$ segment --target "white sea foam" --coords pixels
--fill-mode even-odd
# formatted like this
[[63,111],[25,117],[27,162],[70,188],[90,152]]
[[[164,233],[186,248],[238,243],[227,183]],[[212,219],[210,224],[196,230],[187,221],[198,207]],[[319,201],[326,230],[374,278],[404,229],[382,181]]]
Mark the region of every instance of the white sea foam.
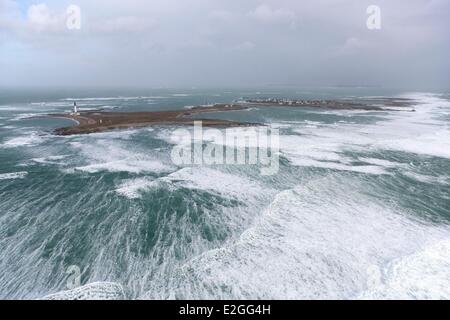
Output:
[[143,153],[139,150],[136,150],[124,143],[112,141],[110,135],[108,139],[97,139],[88,143],[72,142],[71,145],[75,148],[79,150],[89,164],[85,165],[77,166],[74,171],[83,171],[93,173],[101,171],[138,173],[145,172],[162,172],[171,170],[172,166],[161,161],[150,154],[148,155]]
[[[278,299],[347,299],[356,298],[377,292],[373,287],[373,270],[396,270],[389,265],[406,265],[404,274],[399,275],[394,272],[386,279],[374,279],[380,284],[392,288],[393,294],[382,297],[414,297],[409,291],[421,275],[427,280],[417,284],[421,288],[416,297],[446,298],[450,293],[450,289],[448,242],[450,238],[450,229],[413,220],[404,212],[400,212],[367,198],[360,192],[364,187],[358,180],[350,181],[328,175],[327,178],[309,182],[305,185],[279,193],[261,217],[235,242],[218,249],[209,251],[188,262],[174,274],[171,288],[163,288],[154,282],[145,298],[197,298]],[[391,284],[401,283],[409,274],[414,275],[414,280],[400,287]]]
[[[292,165],[299,166],[324,168],[334,170],[349,171],[372,174],[387,174],[385,163],[381,164],[380,162],[374,161],[368,165],[356,165],[352,164],[352,159],[342,154],[346,146],[344,141],[335,140],[327,137],[327,132],[321,133],[320,136],[309,135],[301,136],[290,135],[280,136],[282,154],[288,158]],[[347,145],[347,148],[356,146],[357,140],[353,140],[353,144]]]
[[401,299],[438,300],[446,300],[450,299],[450,292],[449,287],[450,283],[450,240],[447,239],[431,244],[412,254],[393,260],[380,269],[374,268],[380,276],[372,281],[372,286],[367,290],[361,293],[357,298],[364,299],[393,299],[397,300]]
[[120,284],[111,282],[95,282],[71,290],[63,291],[43,297],[42,300],[122,300],[126,298],[123,288]]
[[[224,146],[240,148],[263,148],[268,146],[259,143],[258,134],[264,134],[264,132],[257,130],[257,127],[248,127],[228,128],[225,130],[207,128],[203,128],[201,136],[195,136],[193,127],[185,127],[183,131],[161,130],[158,133],[156,137],[170,144],[175,144],[179,145],[183,144],[186,145],[194,143],[205,142],[217,144]],[[217,141],[217,130],[220,130],[224,137],[223,141]],[[190,133],[189,139],[184,139],[183,133],[188,132]],[[266,137],[271,133],[267,132]]]
[[12,148],[28,146],[33,146],[42,143],[45,139],[41,136],[36,133],[37,132],[33,132],[26,135],[17,137],[11,138],[7,140],[2,144],[1,143],[0,147],[7,148]]
[[401,151],[423,155],[450,158],[450,132],[448,124],[445,120],[441,119],[442,115],[448,115],[450,111],[450,102],[434,95],[420,94],[409,96],[420,102],[416,107],[416,112],[408,113],[400,113],[393,115],[390,121],[379,123],[374,127],[372,132],[377,131],[380,138],[380,133],[384,133],[384,139],[379,139],[374,143],[374,147]]
[[440,184],[445,185],[450,184],[450,177],[448,176],[433,176],[420,174],[416,172],[410,171],[406,171],[402,173],[410,178],[411,178],[423,183],[434,184]]
[[[226,172],[206,167],[190,167],[188,168],[182,168],[174,172],[156,179],[149,177],[143,177],[126,180],[119,185],[116,192],[131,199],[139,198],[144,191],[154,188],[159,188],[163,187],[171,189],[185,188],[189,189],[207,191],[225,197],[232,197],[236,199],[250,199],[259,195],[264,190],[269,193],[269,190],[257,182],[246,177],[242,176],[237,173]],[[241,192],[243,187],[246,191],[245,193]]]
[[0,174],[0,180],[9,180],[18,179],[22,179],[29,173],[28,172],[23,172],[25,171],[21,172],[7,173]]
[[50,111],[55,110],[62,107],[68,107],[72,105],[71,103],[61,102],[41,102],[37,103],[17,104],[12,105],[0,107],[0,113],[1,111],[5,111],[30,112],[46,112]]
[[49,107],[68,107],[72,106],[72,102],[40,102],[36,103],[30,103],[30,106],[31,104],[34,108],[33,109],[34,111],[35,107],[40,107],[44,106]]
[[389,168],[404,167],[407,165],[406,164],[390,161],[383,159],[371,158],[359,157],[358,159],[363,162],[371,164],[382,167]]
[[260,110],[259,108],[255,107],[252,107],[243,109],[239,110],[237,110],[235,111],[242,112],[250,112]]
[[121,183],[119,187],[116,190],[116,192],[122,195],[131,199],[135,199],[140,197],[142,192],[156,185],[154,179],[147,177],[142,178],[130,179]]
[[101,105],[100,104],[99,109],[116,109],[120,108],[119,106],[109,105]]
[[298,159],[291,161],[291,164],[298,166],[312,167],[328,169],[343,171],[348,171],[362,173],[377,175],[385,174],[389,174],[384,168],[376,165],[348,165],[340,163],[333,162],[327,161],[322,161],[310,159]]
[[3,111],[21,111],[34,110],[28,106],[24,105],[14,105],[12,106],[8,105],[6,106],[0,106],[0,112]]
[[58,160],[62,160],[68,157],[67,155],[60,155],[56,156],[50,156],[38,158],[35,158],[31,159],[31,161],[36,163],[43,164],[60,164],[60,161]]
[[374,105],[380,107],[382,109],[389,111],[396,110],[394,111],[407,112],[413,112],[415,109],[408,107],[400,107],[390,106],[378,105]]
[[21,114],[15,115],[14,118],[13,118],[8,121],[19,121],[29,119],[40,115],[37,113],[23,113]]
[[[231,173],[225,172],[210,168],[204,167],[194,167],[190,168],[183,168],[167,176],[160,179],[160,181],[169,182],[179,187],[183,187],[192,189],[196,189],[210,191],[226,196],[232,196],[238,198],[248,198],[253,197],[260,193],[264,188],[262,185],[246,177]],[[245,193],[241,192],[246,189]]]
[[170,168],[159,161],[155,160],[146,160],[148,159],[140,160],[133,159],[131,160],[124,160],[110,161],[105,163],[91,164],[89,165],[76,167],[75,170],[84,171],[90,173],[94,173],[102,171],[119,172],[141,173],[142,172],[156,172],[165,171]]
[[172,94],[173,97],[186,97],[191,96],[191,94],[179,93],[175,94]]
[[159,98],[160,97],[146,96],[131,96],[125,97],[119,96],[121,97],[94,97],[74,98],[65,98],[60,100],[65,101],[105,101],[124,100],[124,101],[131,100],[142,100],[155,98]]

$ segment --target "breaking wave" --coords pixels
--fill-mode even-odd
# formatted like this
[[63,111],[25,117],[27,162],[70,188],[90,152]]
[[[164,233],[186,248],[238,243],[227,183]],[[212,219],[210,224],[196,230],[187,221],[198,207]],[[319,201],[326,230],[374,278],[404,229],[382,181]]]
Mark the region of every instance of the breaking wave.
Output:
[[[426,277],[427,281],[422,283],[421,291],[416,291],[417,297],[424,296],[445,299],[450,293],[450,269],[444,267],[450,264],[449,245],[449,229],[424,224],[411,218],[406,214],[367,199],[361,192],[363,185],[356,180],[352,192],[347,191],[348,181],[328,177],[279,193],[261,217],[234,242],[221,248],[206,252],[183,265],[174,273],[169,286],[154,281],[145,298],[169,298],[203,299],[212,298],[231,299],[346,299],[362,297],[372,291],[373,269],[389,273],[398,264],[411,266],[411,271]],[[414,297],[408,290],[408,283],[404,287],[383,296],[391,298]],[[389,277],[379,279],[379,286],[393,286],[392,282],[401,282],[392,271]],[[432,255],[439,254],[424,263],[414,264]],[[445,249],[438,254],[438,249]],[[434,272],[440,270],[439,275]]]

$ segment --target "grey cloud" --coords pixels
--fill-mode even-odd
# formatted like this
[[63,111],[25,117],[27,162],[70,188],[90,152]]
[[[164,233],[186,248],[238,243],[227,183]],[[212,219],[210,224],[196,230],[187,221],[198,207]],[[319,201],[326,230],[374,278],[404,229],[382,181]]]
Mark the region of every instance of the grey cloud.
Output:
[[[79,1],[82,12],[82,29],[78,31],[66,30],[64,20],[64,1],[46,1],[44,6],[37,7],[28,15],[20,14],[13,0],[0,0],[0,55],[4,77],[0,81],[1,85],[29,85],[38,84],[160,86],[245,85],[284,84],[289,83],[301,85],[341,85],[356,84],[393,86],[414,90],[445,89],[450,87],[449,40],[450,2],[443,0],[399,0],[395,1],[335,0],[298,1],[294,0],[238,1],[212,0],[139,0],[121,1],[117,0]],[[366,7],[375,3],[381,7],[382,30],[372,31],[366,28]],[[24,67],[24,61],[30,61],[32,56],[39,57],[34,66]],[[23,48],[21,55],[15,55],[11,47]],[[71,74],[70,78],[64,77],[67,72]]]

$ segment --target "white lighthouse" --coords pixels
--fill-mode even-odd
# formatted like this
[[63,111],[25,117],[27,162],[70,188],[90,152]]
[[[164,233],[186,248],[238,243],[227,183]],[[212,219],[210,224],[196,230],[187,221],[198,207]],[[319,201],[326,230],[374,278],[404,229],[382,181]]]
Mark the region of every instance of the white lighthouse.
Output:
[[73,111],[74,114],[77,114],[77,106],[76,102],[74,102]]

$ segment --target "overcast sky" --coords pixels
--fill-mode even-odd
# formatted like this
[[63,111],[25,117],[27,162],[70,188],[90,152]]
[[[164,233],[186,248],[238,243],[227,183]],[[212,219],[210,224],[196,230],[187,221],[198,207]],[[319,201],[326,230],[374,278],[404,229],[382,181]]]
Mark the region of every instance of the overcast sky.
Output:
[[[415,90],[450,90],[450,0],[262,0],[94,0],[22,1],[0,0],[0,86],[124,86],[175,87],[289,85],[312,86],[347,85],[377,85]],[[81,30],[69,30],[66,25],[67,17],[66,9],[71,3],[81,7]],[[365,24],[369,15],[365,12],[369,5],[378,5],[381,10],[381,30],[369,30]]]

